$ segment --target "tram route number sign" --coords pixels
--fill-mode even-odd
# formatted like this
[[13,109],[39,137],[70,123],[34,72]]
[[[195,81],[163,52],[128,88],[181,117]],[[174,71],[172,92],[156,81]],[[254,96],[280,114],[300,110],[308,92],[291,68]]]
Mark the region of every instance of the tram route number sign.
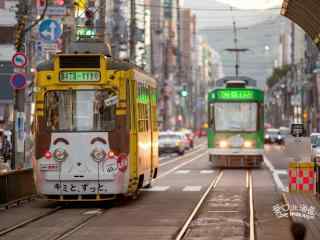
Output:
[[101,80],[101,76],[100,72],[96,71],[61,71],[59,77],[60,81],[63,82],[97,82]]
[[248,90],[226,90],[224,91],[219,91],[217,94],[217,99],[226,100],[234,100],[238,99],[242,100],[249,100],[254,98],[254,95],[252,91]]

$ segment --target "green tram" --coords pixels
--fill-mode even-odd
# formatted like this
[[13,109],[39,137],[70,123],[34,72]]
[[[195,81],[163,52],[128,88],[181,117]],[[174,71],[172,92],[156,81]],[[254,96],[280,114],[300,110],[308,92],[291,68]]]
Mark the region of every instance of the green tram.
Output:
[[208,97],[208,122],[209,126],[208,131],[208,144],[209,158],[214,167],[224,168],[249,167],[259,167],[263,161],[264,147],[264,93],[254,86],[250,86],[247,81],[236,80],[224,81],[222,86],[216,88],[209,92]]

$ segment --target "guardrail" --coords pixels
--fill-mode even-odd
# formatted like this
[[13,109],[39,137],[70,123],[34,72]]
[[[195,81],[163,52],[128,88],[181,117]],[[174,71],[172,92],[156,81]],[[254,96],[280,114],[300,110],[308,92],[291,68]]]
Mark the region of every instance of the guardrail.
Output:
[[30,197],[36,194],[36,190],[33,177],[33,169],[24,169],[26,170],[21,170],[3,173],[0,174],[0,206],[5,206],[10,204]]

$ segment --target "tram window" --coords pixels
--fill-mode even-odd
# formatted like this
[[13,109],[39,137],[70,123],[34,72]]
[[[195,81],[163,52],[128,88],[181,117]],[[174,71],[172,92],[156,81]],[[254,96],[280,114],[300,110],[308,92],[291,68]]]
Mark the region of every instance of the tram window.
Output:
[[209,107],[209,126],[210,128],[214,128],[214,124],[215,126],[214,121],[215,117],[214,116],[214,104],[210,104]]
[[257,130],[257,120],[258,122],[257,116],[258,116],[257,112],[258,110],[257,103],[229,103],[215,103],[214,109],[215,127],[216,131],[229,131],[233,132],[244,131],[252,132]]
[[46,115],[47,127],[52,131],[112,131],[115,127],[115,109],[116,111],[117,98],[114,92],[110,90],[74,90],[72,91],[51,91],[46,94]]

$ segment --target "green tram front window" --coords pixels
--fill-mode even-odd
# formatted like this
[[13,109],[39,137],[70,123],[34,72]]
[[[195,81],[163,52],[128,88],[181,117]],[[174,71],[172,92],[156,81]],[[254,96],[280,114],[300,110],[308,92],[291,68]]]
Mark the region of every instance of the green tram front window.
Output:
[[226,102],[222,103],[217,103],[210,105],[215,108],[212,112],[211,117],[214,117],[214,125],[216,131],[243,132],[253,132],[257,130],[257,107],[258,109],[257,103],[248,103]]
[[45,98],[46,118],[46,126],[52,131],[68,131],[66,132],[75,131],[90,131],[99,132],[112,131],[115,127],[115,122],[116,118],[115,111],[116,107],[115,95],[114,91],[108,90],[72,90],[70,91],[51,91],[47,93]]

